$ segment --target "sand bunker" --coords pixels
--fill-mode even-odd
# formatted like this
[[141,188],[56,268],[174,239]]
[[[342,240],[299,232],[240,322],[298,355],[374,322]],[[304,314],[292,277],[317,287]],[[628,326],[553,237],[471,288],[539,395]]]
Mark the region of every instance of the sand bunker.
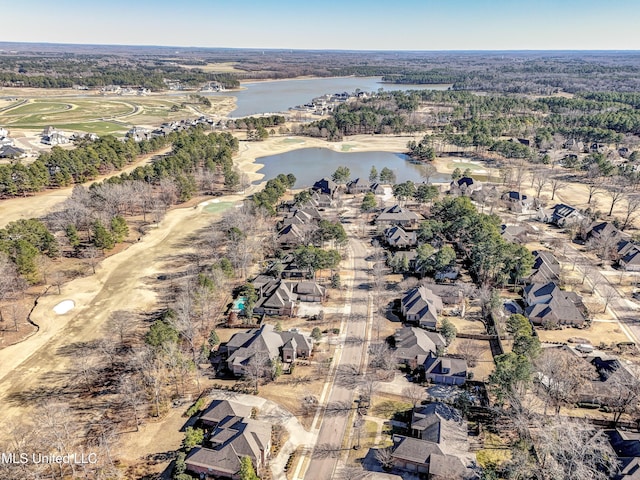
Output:
[[70,300],[64,300],[58,304],[53,308],[54,312],[60,315],[67,313],[75,307],[75,305],[74,301]]

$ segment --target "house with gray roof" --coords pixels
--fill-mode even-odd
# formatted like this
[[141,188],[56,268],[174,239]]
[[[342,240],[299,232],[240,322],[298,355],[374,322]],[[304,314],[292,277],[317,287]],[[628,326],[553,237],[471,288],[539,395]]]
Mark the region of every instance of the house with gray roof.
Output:
[[16,159],[26,157],[26,151],[18,147],[15,147],[11,145],[0,146],[0,158],[7,158]]
[[518,213],[525,213],[530,210],[533,205],[533,201],[528,196],[517,191],[508,191],[502,195],[502,199],[507,205],[507,207],[510,211]]
[[385,243],[391,248],[400,249],[405,249],[417,246],[417,236],[416,232],[406,232],[401,226],[397,226],[390,227],[384,230],[383,235]]
[[582,326],[585,321],[584,313],[585,309],[580,297],[574,292],[569,292],[561,290],[555,282],[549,282],[545,284],[535,283],[526,286],[523,293],[525,301],[528,306],[525,310],[525,314],[534,325],[559,325]]
[[276,332],[272,325],[264,324],[260,328],[237,333],[226,343],[220,346],[219,351],[222,357],[226,362],[227,367],[234,375],[241,376],[246,373],[246,367],[253,361],[272,361],[279,357],[286,364],[290,364],[298,358],[306,358],[310,356],[313,344],[309,337],[297,331]]
[[560,266],[559,262],[553,254],[549,251],[542,250],[532,251],[534,258],[534,263],[532,267],[532,273],[524,280],[528,283],[536,283],[545,284],[549,282],[558,282],[560,277]]
[[347,186],[347,193],[352,194],[356,194],[365,193],[370,191],[370,186],[369,182],[364,179],[360,178],[355,178],[357,179],[351,181],[347,183],[346,188]]
[[[241,460],[244,456],[250,458],[257,473],[265,467],[270,454],[272,425],[266,422],[243,417],[228,415],[220,420],[215,427],[205,438],[205,446],[192,449],[185,461],[186,467],[189,472],[210,477],[222,477],[234,479],[239,479]],[[251,411],[249,406],[249,416]]]
[[583,215],[575,208],[571,206],[563,204],[556,204],[553,208],[549,221],[559,227],[564,227],[570,225],[568,224],[576,223],[584,219],[584,215]]
[[323,194],[329,195],[333,199],[339,190],[339,185],[331,179],[325,177],[315,182],[312,188],[315,191],[317,191]]
[[426,284],[409,290],[401,300],[401,311],[405,318],[409,322],[416,322],[420,327],[435,330],[437,322],[437,318],[443,307],[442,300],[429,289]]
[[454,195],[458,195],[471,196],[475,192],[482,189],[482,184],[476,181],[470,177],[463,177],[456,180],[453,180],[450,184],[450,188],[449,193]]
[[610,222],[595,222],[586,229],[583,235],[584,242],[603,240],[611,240],[614,242],[620,238],[623,234]]
[[420,369],[424,371],[425,380],[431,381],[435,383],[450,385],[462,385],[466,382],[467,372],[467,364],[465,360],[446,356],[438,356],[435,352],[430,352],[423,361],[419,356]]
[[418,223],[423,217],[409,210],[403,208],[398,205],[396,205],[383,209],[378,215],[375,220],[375,224],[384,226],[399,225],[405,228],[416,228]]
[[395,467],[400,469],[425,475],[428,479],[461,479],[474,478],[473,472],[467,466],[471,461],[467,436],[467,425],[459,411],[440,402],[436,402],[423,406],[416,407],[412,413],[411,428],[412,437],[394,435],[392,456]]
[[640,247],[631,241],[621,240],[617,245],[617,249],[618,263],[620,267],[627,271],[640,271]]
[[394,335],[395,347],[395,354],[398,361],[407,365],[414,370],[417,367],[419,358],[425,358],[429,353],[434,353],[440,348],[444,348],[446,344],[445,340],[439,333],[431,332],[415,327],[405,327],[397,329]]

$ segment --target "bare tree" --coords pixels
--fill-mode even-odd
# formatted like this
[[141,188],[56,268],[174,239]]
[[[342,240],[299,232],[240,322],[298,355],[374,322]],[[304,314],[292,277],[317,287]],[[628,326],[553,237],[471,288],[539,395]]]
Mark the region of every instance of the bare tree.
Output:
[[535,441],[541,477],[545,480],[560,479],[585,480],[608,480],[617,468],[617,458],[603,430],[598,430],[585,421],[571,420],[557,415],[552,421],[544,421],[536,430]]
[[607,403],[614,414],[614,423],[618,423],[623,414],[630,413],[637,410],[639,399],[640,401],[640,380],[638,368],[634,366],[621,366],[608,378],[607,383],[608,393],[609,399]]
[[99,262],[100,254],[100,250],[92,246],[87,247],[89,248],[84,249],[82,257],[86,259],[92,270],[93,274],[97,273],[96,272],[96,267]]
[[553,348],[554,349],[545,349],[535,362],[535,366],[539,373],[538,382],[545,394],[545,413],[549,402],[555,407],[555,414],[559,414],[561,406],[565,403],[575,402],[580,388],[587,384],[595,374],[595,368],[580,358],[576,357],[565,350]]
[[612,300],[618,295],[617,291],[615,289],[608,285],[604,285],[601,290],[601,295],[604,301],[604,306],[603,313],[605,313],[611,301]]
[[602,186],[599,184],[589,184],[588,186],[587,184],[588,194],[588,204],[591,204],[591,201],[594,195],[603,191]]
[[484,350],[478,343],[470,339],[462,339],[457,341],[457,354],[461,356],[467,363],[472,368],[476,366]]
[[402,392],[402,396],[407,398],[412,404],[413,409],[415,409],[417,405],[425,399],[425,388],[415,383],[412,383],[403,388]]
[[627,195],[626,198],[626,206],[625,210],[624,219],[619,229],[623,231],[632,223],[636,220],[637,216],[640,211],[640,195]]
[[123,403],[126,407],[130,408],[134,418],[136,429],[138,432],[141,421],[141,417],[146,403],[144,386],[141,380],[135,375],[129,375],[121,378],[118,388]]
[[532,187],[536,186],[535,187],[536,194],[536,198],[540,199],[541,192],[545,185],[548,183],[549,179],[548,171],[546,169],[536,170],[538,171],[533,172],[532,177]]
[[118,310],[111,313],[106,325],[107,331],[111,332],[116,334],[121,344],[125,344],[129,336],[135,329],[135,324],[134,315],[130,312],[122,310]]
[[393,450],[389,447],[384,448],[380,448],[376,450],[375,455],[376,460],[378,460],[383,468],[388,469],[393,466],[393,454],[392,456]]
[[550,200],[554,200],[556,192],[562,189],[566,186],[566,182],[561,178],[557,176],[556,176],[552,178],[550,182],[552,195]]
[[624,195],[624,191],[622,187],[618,185],[611,185],[607,191],[608,194],[611,200],[609,213],[607,214],[610,216],[612,215],[615,205],[622,199]]
[[259,387],[259,383],[261,379],[267,376],[271,369],[270,364],[270,360],[267,354],[263,352],[258,352],[253,355],[247,364],[244,369],[244,373],[247,378],[251,380],[254,386],[254,391],[258,393]]

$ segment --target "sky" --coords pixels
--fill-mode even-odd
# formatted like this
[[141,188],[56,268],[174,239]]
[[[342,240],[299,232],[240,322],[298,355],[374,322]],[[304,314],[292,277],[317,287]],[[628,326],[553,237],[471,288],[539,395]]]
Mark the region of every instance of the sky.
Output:
[[640,0],[313,0],[62,0],[2,0],[2,25],[0,41],[90,44],[187,46],[205,47],[368,50],[640,50]]

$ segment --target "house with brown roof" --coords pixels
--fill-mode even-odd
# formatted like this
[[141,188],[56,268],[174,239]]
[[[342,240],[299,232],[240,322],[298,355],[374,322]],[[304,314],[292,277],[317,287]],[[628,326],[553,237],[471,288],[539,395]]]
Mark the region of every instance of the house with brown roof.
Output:
[[224,420],[231,417],[250,417],[252,408],[249,406],[234,401],[224,400],[214,400],[204,412],[200,415],[199,420],[202,425],[207,429],[214,429]]
[[443,307],[442,300],[429,289],[426,284],[409,290],[401,300],[401,311],[405,318],[409,322],[416,322],[420,327],[435,330],[438,316]]

